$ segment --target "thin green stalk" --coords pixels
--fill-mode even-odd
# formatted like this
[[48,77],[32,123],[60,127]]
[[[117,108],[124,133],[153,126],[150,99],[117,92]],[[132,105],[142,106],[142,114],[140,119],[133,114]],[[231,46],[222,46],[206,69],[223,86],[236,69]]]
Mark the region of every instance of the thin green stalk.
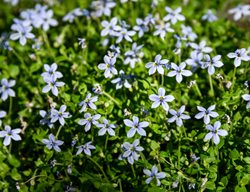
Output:
[[12,144],[13,143],[10,143],[9,148],[9,154],[11,154]]
[[231,91],[233,91],[234,86],[235,82],[236,70],[237,68],[235,66],[233,74],[233,78],[232,82]]
[[214,98],[214,91],[212,81],[211,75],[207,75],[209,76],[209,81],[211,93]]
[[195,84],[195,88],[200,98],[202,99],[202,95],[198,86],[196,82]]
[[180,141],[179,139],[178,148],[178,170],[180,170],[180,165],[181,151],[181,146]]
[[13,100],[11,96],[10,98],[9,107],[8,116],[11,117],[12,110]]
[[103,91],[103,94],[113,101],[119,108],[121,108],[119,102],[109,94],[107,92]]
[[135,171],[133,165],[134,164],[131,164],[131,168],[133,173],[133,176],[136,177]]
[[120,192],[123,192],[121,180],[119,178],[118,181],[120,189]]
[[57,138],[62,128],[62,126],[60,126],[56,134],[55,138]]
[[49,50],[49,53],[52,57],[53,55],[52,56],[53,52],[48,39],[47,33],[44,31],[42,31],[42,33],[43,39],[46,45]]
[[95,160],[88,156],[87,158],[90,160],[99,168],[106,180],[108,180],[108,178],[103,169]]
[[34,176],[29,179],[27,181],[20,183],[23,185],[36,178],[41,177],[47,177],[47,175],[36,175],[38,176]]
[[105,154],[106,152],[108,143],[109,135],[108,133],[106,136],[105,145],[105,149],[104,147]]
[[161,77],[161,86],[164,86],[164,74],[162,74]]

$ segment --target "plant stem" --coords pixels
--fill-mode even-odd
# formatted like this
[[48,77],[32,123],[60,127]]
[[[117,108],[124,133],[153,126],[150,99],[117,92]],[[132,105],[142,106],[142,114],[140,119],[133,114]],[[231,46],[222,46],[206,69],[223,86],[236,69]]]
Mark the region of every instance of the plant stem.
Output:
[[214,97],[214,91],[212,81],[211,75],[209,75],[209,82],[212,96]]
[[57,138],[61,130],[62,126],[60,126],[56,134],[55,138]]
[[118,179],[118,181],[120,188],[120,192],[123,192],[122,188],[122,184],[120,179]]
[[103,94],[113,101],[119,108],[121,108],[118,101],[109,94],[107,92],[103,91]]
[[105,173],[103,169],[95,160],[88,156],[87,158],[90,160],[99,168],[106,180],[108,180],[108,178]]
[[233,74],[233,78],[232,83],[231,90],[232,92],[234,87],[235,81],[236,71],[236,67],[235,66]]
[[195,84],[195,88],[200,98],[202,99],[202,95],[198,86],[196,82]]
[[181,148],[180,141],[179,139],[178,148],[178,170],[180,170],[180,162],[181,152]]
[[38,177],[47,177],[47,175],[36,175],[38,176],[34,176],[26,181],[20,184],[22,184],[23,185],[32,180]]
[[43,39],[46,45],[49,50],[49,54],[52,56],[53,56],[53,52],[50,45],[47,34],[46,32],[42,30],[42,33]]
[[131,163],[131,167],[133,174],[133,176],[136,177],[135,171],[133,165]]
[[161,77],[161,86],[164,86],[164,74],[162,74]]
[[105,147],[104,150],[106,154],[107,146],[109,137],[109,133],[108,135],[107,133],[105,143]]
[[13,102],[12,97],[10,97],[9,107],[8,116],[11,117],[12,110],[12,106]]

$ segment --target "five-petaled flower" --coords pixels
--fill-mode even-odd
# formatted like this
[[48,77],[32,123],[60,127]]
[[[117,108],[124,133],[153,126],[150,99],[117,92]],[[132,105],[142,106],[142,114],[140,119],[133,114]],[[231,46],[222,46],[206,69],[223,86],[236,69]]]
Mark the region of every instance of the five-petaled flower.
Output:
[[88,142],[83,145],[81,145],[76,147],[78,150],[76,154],[77,155],[79,155],[83,150],[85,154],[89,156],[91,156],[91,151],[92,149],[96,149],[96,147],[92,145],[92,144],[91,140],[90,142]]
[[4,131],[0,131],[0,135],[1,139],[3,137],[5,137],[3,144],[6,146],[8,146],[10,144],[11,140],[12,139],[16,141],[20,141],[21,139],[22,138],[18,135],[21,131],[21,129],[19,128],[15,129],[11,129],[11,127],[7,125],[5,125]]
[[85,125],[85,129],[84,127],[85,132],[89,131],[91,128],[92,123],[94,125],[98,124],[98,121],[96,120],[100,119],[101,115],[99,114],[93,115],[93,116],[89,113],[85,113],[84,115],[84,119],[80,119],[78,122],[79,125]]
[[160,186],[161,183],[159,179],[162,179],[166,177],[166,173],[162,172],[158,172],[158,169],[155,165],[153,166],[151,171],[147,169],[145,169],[143,170],[144,174],[146,174],[149,178],[146,179],[146,183],[148,184],[155,178],[157,182],[157,186]]
[[215,109],[216,105],[213,105],[211,106],[207,109],[203,108],[205,107],[197,106],[197,108],[200,112],[197,114],[195,116],[196,119],[199,119],[203,118],[204,123],[207,124],[210,122],[210,117],[211,117],[215,118],[219,116],[219,114],[218,113],[213,111]]
[[171,69],[172,67],[173,71],[171,71],[166,75],[170,77],[176,76],[176,80],[179,84],[183,79],[182,75],[183,76],[191,76],[192,74],[192,72],[188,70],[185,70],[186,64],[187,63],[183,62],[179,65],[181,66],[177,66],[175,63],[171,63]]
[[169,110],[169,113],[174,116],[172,116],[172,117],[168,119],[168,122],[171,123],[175,121],[176,121],[176,125],[179,127],[181,127],[183,124],[183,120],[182,122],[183,118],[185,120],[190,119],[190,116],[189,116],[185,114],[183,114],[185,110],[185,105],[184,105],[177,111],[176,111],[172,109]]
[[134,164],[134,161],[137,161],[140,155],[139,156],[139,152],[143,151],[144,149],[143,147],[139,146],[138,146],[140,142],[139,139],[136,139],[132,144],[127,142],[126,142],[121,145],[122,149],[125,152],[118,158],[122,159],[127,158],[127,159],[130,164]]
[[117,128],[116,127],[114,124],[109,124],[108,120],[105,118],[104,117],[103,122],[102,124],[96,124],[97,127],[101,128],[98,132],[98,136],[103,136],[107,131],[110,136],[115,136],[115,131],[113,129]]
[[184,16],[180,14],[182,10],[182,8],[180,7],[176,8],[178,9],[173,10],[169,7],[165,7],[165,9],[168,13],[169,14],[164,17],[164,21],[168,21],[170,20],[172,24],[175,24],[178,20],[180,21],[184,21],[185,19],[185,17]]
[[139,122],[139,118],[135,116],[132,117],[133,121],[129,120],[130,119],[125,119],[124,122],[125,125],[129,127],[131,127],[131,128],[127,133],[127,137],[130,138],[134,136],[136,132],[140,135],[142,136],[146,136],[146,131],[143,129],[146,127],[148,127],[149,123],[145,121],[141,122]]
[[216,121],[214,124],[214,126],[210,125],[211,124],[207,125],[206,124],[206,129],[210,131],[208,134],[207,133],[204,139],[206,141],[210,140],[212,138],[214,143],[217,145],[218,143],[219,145],[220,140],[219,136],[224,136],[228,135],[228,132],[225,130],[223,130],[219,129],[221,125],[221,122],[220,121]]
[[223,66],[223,63],[219,60],[221,59],[221,55],[218,55],[214,57],[211,59],[209,55],[205,55],[204,57],[205,61],[203,63],[203,68],[207,68],[208,70],[209,75],[213,75],[215,72],[215,67],[219,68]]
[[234,61],[234,63],[235,67],[239,67],[241,65],[241,61],[249,61],[250,59],[247,54],[247,52],[245,48],[241,48],[243,49],[237,49],[234,53],[232,52],[227,54],[228,57],[231,58],[235,58]]
[[155,73],[157,69],[158,73],[159,73],[163,75],[164,73],[164,69],[163,67],[170,61],[166,59],[162,59],[161,61],[162,56],[159,54],[155,56],[155,60],[154,62],[150,62],[146,64],[146,68],[149,68],[149,75],[151,75]]
[[12,80],[8,81],[7,79],[3,78],[1,81],[0,91],[1,97],[1,98],[3,101],[7,100],[8,96],[13,97],[15,97],[15,92],[10,88],[13,87],[15,85],[16,81],[14,80]]
[[150,100],[153,101],[153,105],[152,103],[151,108],[156,108],[160,106],[158,105],[162,105],[162,106],[166,112],[167,111],[169,110],[169,106],[167,102],[172,102],[175,98],[171,95],[166,95],[165,97],[165,89],[163,88],[159,88],[158,91],[158,95],[154,94],[151,94],[149,97]]
[[49,137],[49,139],[42,139],[42,143],[44,143],[48,149],[52,149],[52,147],[55,151],[60,152],[61,150],[59,146],[61,146],[64,142],[60,140],[56,140],[53,134],[50,134]]
[[81,112],[85,111],[87,107],[91,108],[91,109],[95,110],[97,109],[95,104],[93,103],[95,102],[99,99],[98,98],[97,96],[91,97],[91,93],[88,93],[85,99],[86,100],[81,101],[79,104],[79,106],[81,106],[80,112]]
[[66,105],[62,105],[59,110],[59,111],[53,108],[51,110],[51,123],[55,123],[58,119],[61,125],[64,125],[65,123],[65,119],[63,118],[70,118],[71,116],[69,112],[65,112],[67,107]]
[[105,78],[111,78],[114,76],[112,75],[117,75],[118,73],[114,65],[115,65],[116,61],[116,57],[110,57],[106,55],[104,57],[104,62],[106,63],[100,63],[98,66],[99,69],[101,70],[105,70],[104,74]]

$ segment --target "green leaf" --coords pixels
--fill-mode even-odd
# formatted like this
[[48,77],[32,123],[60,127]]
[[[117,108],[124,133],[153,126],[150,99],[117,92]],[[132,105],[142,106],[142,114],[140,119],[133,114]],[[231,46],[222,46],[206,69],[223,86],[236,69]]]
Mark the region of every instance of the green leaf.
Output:
[[15,168],[13,169],[12,170],[10,176],[13,178],[11,179],[17,180],[15,181],[21,180],[21,176],[18,172],[16,168]]
[[242,159],[244,160],[247,164],[250,164],[250,157],[246,157]]
[[8,158],[8,162],[13,166],[17,168],[18,167],[20,167],[20,161],[16,159],[13,155],[9,155]]
[[152,140],[150,146],[153,151],[155,151],[159,149],[160,149],[160,144],[153,140],[153,142]]
[[233,149],[230,153],[230,158],[234,160],[238,159],[240,156],[239,152],[235,149]]

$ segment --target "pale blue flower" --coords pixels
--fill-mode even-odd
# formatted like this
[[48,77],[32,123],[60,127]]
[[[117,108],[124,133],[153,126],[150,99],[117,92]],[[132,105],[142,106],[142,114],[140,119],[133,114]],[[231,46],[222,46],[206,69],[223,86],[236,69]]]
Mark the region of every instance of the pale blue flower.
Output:
[[76,147],[78,150],[76,154],[77,155],[79,155],[83,151],[86,155],[91,156],[91,150],[96,149],[96,147],[92,145],[92,144],[91,140],[90,142],[85,143],[87,144],[81,145]]
[[2,120],[1,119],[5,117],[7,114],[6,112],[1,110],[0,113],[0,127],[2,124]]
[[44,31],[48,31],[51,25],[52,27],[53,25],[53,27],[58,25],[57,19],[56,21],[53,17],[52,19],[53,15],[53,11],[52,10],[48,10],[43,12],[40,15],[40,16],[42,20],[42,28]]
[[80,48],[85,49],[87,47],[86,43],[86,39],[84,38],[78,38],[79,43],[78,44],[82,47]]
[[63,82],[59,82],[55,80],[58,80],[54,77],[44,77],[44,81],[48,84],[47,85],[43,87],[42,92],[44,93],[48,93],[46,92],[52,91],[52,94],[56,96],[58,96],[58,87],[61,87],[65,85],[65,83]]
[[127,137],[130,138],[134,136],[136,132],[140,135],[142,136],[146,136],[146,131],[143,129],[149,126],[149,123],[145,121],[141,122],[139,122],[139,118],[135,116],[132,117],[133,121],[129,120],[130,119],[125,119],[124,122],[125,125],[129,127],[131,127],[131,128],[127,133]]
[[88,10],[84,9],[83,10],[79,8],[76,8],[66,14],[63,18],[62,20],[64,21],[68,21],[68,22],[72,23],[77,17],[85,15],[86,16],[90,15],[89,14]]
[[206,135],[204,139],[206,141],[210,140],[212,138],[214,143],[217,145],[218,143],[219,145],[220,140],[219,136],[224,136],[228,135],[228,132],[225,130],[218,129],[221,127],[221,123],[220,121],[216,121],[214,124],[214,126],[210,125],[211,124],[207,125],[206,124],[206,129],[207,129],[212,132],[210,132],[207,134]]
[[149,31],[149,29],[146,22],[140,18],[136,18],[136,23],[137,25],[133,27],[133,31],[134,30],[138,32],[138,36],[139,38],[143,37],[144,33]]
[[61,125],[64,125],[65,123],[65,118],[70,118],[71,116],[69,112],[66,112],[67,107],[66,105],[62,105],[59,110],[59,111],[53,108],[51,110],[51,123],[56,123],[54,122],[59,121]]
[[172,32],[170,33],[174,32],[174,28],[173,30],[170,26],[170,23],[166,23],[164,24],[165,23],[158,25],[155,26],[156,30],[153,34],[155,36],[160,36],[162,40],[163,38],[163,41],[165,37],[167,33],[168,32]]
[[8,146],[10,144],[11,140],[12,139],[16,141],[20,141],[21,139],[22,138],[18,135],[21,131],[21,129],[19,128],[13,129],[12,130],[10,126],[6,125],[5,125],[4,129],[5,129],[4,131],[0,131],[0,138],[1,138],[5,137],[4,142],[3,141],[4,146]]
[[1,81],[0,91],[1,97],[1,98],[3,101],[8,100],[6,99],[10,96],[11,97],[15,97],[15,92],[10,88],[12,87],[17,83],[15,82],[17,81],[13,80],[8,81],[7,79],[3,78]]
[[149,68],[149,75],[151,75],[155,73],[156,71],[156,69],[158,73],[163,75],[164,74],[164,70],[163,67],[170,61],[166,59],[160,59],[163,57],[159,54],[155,56],[155,60],[154,62],[150,62],[146,64],[146,68]]
[[89,131],[91,128],[92,123],[94,125],[98,124],[98,121],[96,120],[99,120],[101,116],[100,114],[93,115],[93,116],[89,113],[85,113],[84,115],[84,119],[80,119],[78,122],[79,125],[85,125],[85,129],[84,127],[85,132]]
[[234,61],[234,63],[235,67],[239,67],[240,66],[242,61],[249,61],[250,59],[247,54],[247,52],[245,48],[240,48],[242,49],[237,49],[234,53],[232,52],[226,55],[230,58],[235,58]]
[[40,124],[44,125],[48,125],[50,129],[51,128],[53,127],[53,123],[51,123],[51,110],[47,113],[46,111],[42,110],[39,111],[40,115],[43,119],[40,120]]
[[121,30],[122,29],[121,27],[117,25],[118,20],[115,16],[114,18],[112,18],[110,22],[109,22],[105,20],[101,22],[102,27],[104,27],[104,28],[101,32],[101,36],[108,36],[106,35],[114,36],[118,33],[117,32]]
[[196,51],[192,51],[190,55],[190,59],[189,57],[185,62],[189,65],[192,66],[193,70],[194,69],[198,67],[201,67],[203,62],[202,63],[203,55],[202,53],[197,53]]
[[221,57],[221,55],[218,55],[214,57],[211,59],[209,55],[205,55],[204,57],[205,61],[203,64],[203,68],[207,68],[208,70],[209,75],[213,75],[215,72],[215,67],[219,68],[223,66],[224,64],[220,61]]
[[182,10],[182,8],[180,7],[176,8],[178,9],[173,10],[169,7],[165,7],[165,9],[168,13],[164,18],[163,20],[165,21],[169,21],[173,24],[174,24],[178,21],[184,21],[185,19],[185,17],[184,16],[180,14]]
[[27,41],[27,39],[31,39],[35,38],[34,34],[30,32],[32,31],[32,26],[28,25],[20,24],[16,24],[11,27],[11,29],[16,32],[14,32],[14,33],[10,35],[10,39],[13,40],[18,40],[19,38],[19,42],[21,45],[25,45]]
[[56,140],[54,135],[52,134],[50,134],[49,137],[49,139],[42,139],[42,143],[44,143],[48,149],[52,149],[52,147],[55,151],[60,152],[61,150],[59,146],[61,146],[64,142],[60,140]]
[[131,36],[133,36],[137,33],[136,32],[132,30],[128,31],[126,28],[122,28],[119,32],[118,31],[116,35],[117,37],[116,44],[117,42],[117,44],[121,42],[121,41],[125,39],[127,41],[132,42]]
[[213,14],[215,13],[211,12],[213,11],[209,9],[210,10],[206,10],[208,11],[202,16],[202,20],[204,21],[213,22],[217,20],[218,20],[217,16]]
[[135,64],[139,62],[140,62],[141,58],[145,55],[144,54],[141,50],[143,46],[144,45],[138,45],[137,47],[137,43],[133,43],[132,45],[132,49],[126,52],[125,55],[126,59],[125,57],[124,63],[125,65],[130,64],[131,68],[135,68]]
[[213,49],[211,47],[207,47],[206,45],[206,41],[204,40],[202,41],[198,44],[194,43],[190,43],[190,45],[194,50],[197,54],[202,53],[208,53],[212,52]]
[[165,97],[165,89],[163,88],[159,88],[158,91],[158,95],[154,94],[151,94],[149,97],[150,100],[153,101],[153,105],[152,103],[151,108],[156,108],[160,106],[161,104],[163,108],[166,112],[167,111],[169,110],[169,106],[167,102],[172,102],[175,98],[171,95],[166,95]]
[[13,6],[17,5],[19,1],[20,0],[4,0],[5,3],[9,3]]
[[131,144],[127,142],[126,142],[121,145],[122,149],[125,152],[118,158],[122,160],[123,159],[127,158],[127,159],[130,164],[134,164],[134,161],[138,161],[138,160],[140,156],[140,154],[139,153],[144,150],[144,148],[140,146],[138,146],[140,142],[139,139],[137,139]]
[[85,99],[86,100],[81,101],[79,104],[79,106],[81,106],[80,112],[82,112],[86,110],[86,108],[90,108],[94,110],[95,110],[97,109],[95,104],[93,103],[95,102],[99,99],[98,98],[97,96],[91,97],[91,93],[88,93]]
[[119,73],[120,76],[119,77],[112,80],[111,83],[116,84],[116,89],[121,89],[123,86],[129,89],[130,88],[133,86],[128,82],[128,79],[132,79],[130,77],[130,75],[125,75],[123,70],[120,70]]
[[250,94],[245,94],[241,96],[243,97],[242,98],[246,101],[248,101],[246,108],[249,109],[250,107]]
[[185,114],[183,114],[185,110],[185,106],[183,105],[178,111],[174,111],[176,110],[170,109],[169,112],[172,116],[173,115],[172,117],[168,119],[168,122],[171,123],[175,121],[177,126],[180,127],[183,125],[183,121],[181,120],[185,120],[190,119],[190,116],[189,116]]
[[114,76],[112,75],[117,75],[118,73],[114,65],[115,65],[116,61],[116,57],[110,57],[106,55],[104,57],[104,62],[106,63],[100,63],[98,66],[99,69],[101,70],[105,70],[104,74],[105,78],[111,78]]
[[233,17],[235,21],[241,20],[240,19],[250,15],[250,5],[244,5],[240,4],[233,8],[228,11],[229,14],[233,14],[234,15]]
[[187,63],[183,62],[179,65],[181,66],[177,66],[175,63],[171,63],[171,69],[172,67],[173,71],[171,71],[166,75],[170,77],[176,76],[176,80],[179,84],[183,79],[182,75],[183,76],[191,76],[192,74],[192,72],[188,70],[185,70],[186,64]]
[[91,8],[95,11],[91,12],[91,15],[94,17],[100,17],[104,15],[106,16],[110,16],[111,14],[111,9],[115,7],[116,5],[116,3],[111,0],[104,0],[106,1],[100,0],[95,0],[91,2]]
[[203,118],[204,123],[207,124],[210,122],[210,117],[211,117],[215,118],[219,116],[219,114],[218,113],[213,111],[215,109],[216,105],[213,105],[211,106],[207,109],[203,108],[205,107],[197,106],[197,108],[200,112],[197,114],[195,116],[196,119],[199,119]]
[[58,64],[54,63],[50,66],[48,64],[44,64],[45,73],[44,71],[41,75],[44,79],[51,78],[55,79],[55,80],[59,78],[62,78],[63,76],[61,72],[57,71],[56,71],[58,66],[56,65]]
[[146,183],[148,184],[155,178],[157,182],[157,186],[160,186],[161,184],[160,180],[158,179],[162,179],[166,177],[166,173],[162,172],[158,172],[158,168],[155,165],[153,166],[151,171],[147,169],[145,169],[143,170],[144,174],[145,174],[150,178],[146,179]]
[[184,37],[185,38],[190,41],[194,41],[197,37],[197,35],[193,32],[191,27],[190,26],[186,26],[182,24],[181,26],[182,30],[182,33]]
[[108,120],[104,118],[103,121],[103,123],[101,124],[96,124],[97,127],[101,128],[98,132],[98,136],[103,136],[107,131],[110,136],[115,136],[115,131],[112,129],[114,129],[117,127],[113,124],[109,124]]

